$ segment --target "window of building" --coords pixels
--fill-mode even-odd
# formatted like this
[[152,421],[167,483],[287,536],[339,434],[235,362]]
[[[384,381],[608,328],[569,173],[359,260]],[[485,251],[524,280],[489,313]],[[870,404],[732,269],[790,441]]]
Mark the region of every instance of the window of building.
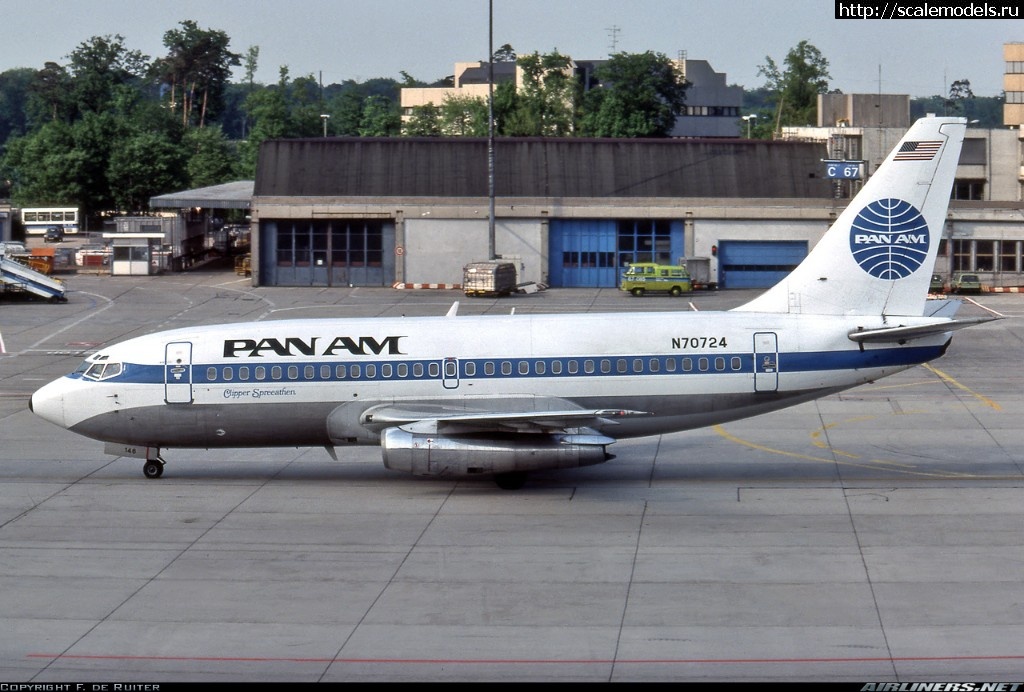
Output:
[[975,243],[975,269],[978,271],[993,271],[995,259],[995,241],[989,240],[977,240]]
[[951,198],[955,200],[984,200],[985,180],[961,180],[959,179],[954,182]]
[[1000,271],[1005,272],[1014,272],[1018,271],[1019,241],[1004,240],[1000,242]]

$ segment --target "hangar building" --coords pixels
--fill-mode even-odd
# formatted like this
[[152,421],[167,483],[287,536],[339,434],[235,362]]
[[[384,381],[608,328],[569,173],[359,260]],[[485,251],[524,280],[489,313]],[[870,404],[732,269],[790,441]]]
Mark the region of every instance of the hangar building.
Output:
[[[556,287],[613,287],[627,262],[648,261],[676,264],[688,258],[709,257],[712,274],[726,287],[767,286],[793,269],[847,202],[833,198],[833,186],[824,173],[825,148],[821,143],[753,140],[499,138],[494,142],[495,255],[516,262],[520,282],[533,281]],[[486,258],[490,247],[488,140],[466,138],[321,138],[265,141],[261,146],[252,204],[253,282],[257,285],[336,285],[459,284],[464,264]]]

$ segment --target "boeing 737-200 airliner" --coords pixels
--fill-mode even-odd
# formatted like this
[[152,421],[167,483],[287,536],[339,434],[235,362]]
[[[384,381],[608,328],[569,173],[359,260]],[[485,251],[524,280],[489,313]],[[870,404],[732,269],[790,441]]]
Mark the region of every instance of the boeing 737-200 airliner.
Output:
[[71,431],[106,442],[107,453],[145,458],[144,474],[155,479],[164,473],[160,449],[323,445],[334,458],[344,444],[380,445],[385,467],[421,475],[451,478],[493,476],[501,487],[520,487],[530,471],[595,465],[611,457],[606,448],[618,439],[680,431],[761,414],[861,385],[942,356],[954,330],[982,321],[954,318],[957,304],[926,299],[966,126],[962,118],[927,117],[917,121],[800,265],[782,281],[748,303],[730,311],[617,314],[465,316],[371,319],[308,319],[199,326],[151,334],[99,349],[74,372],[35,391],[29,407],[39,416]]

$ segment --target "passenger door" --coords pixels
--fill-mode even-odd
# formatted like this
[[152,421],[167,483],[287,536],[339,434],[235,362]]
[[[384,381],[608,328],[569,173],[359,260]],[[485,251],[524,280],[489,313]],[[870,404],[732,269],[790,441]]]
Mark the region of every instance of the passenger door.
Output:
[[165,387],[165,402],[169,404],[189,404],[193,402],[192,381],[192,346],[191,342],[170,342],[165,347],[164,377]]

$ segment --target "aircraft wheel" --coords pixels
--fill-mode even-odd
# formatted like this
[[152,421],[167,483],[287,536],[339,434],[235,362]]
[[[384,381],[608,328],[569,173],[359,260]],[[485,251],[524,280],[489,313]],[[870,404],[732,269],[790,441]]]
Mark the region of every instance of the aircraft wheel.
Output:
[[145,464],[143,469],[145,477],[151,479],[159,478],[162,476],[164,464],[155,460],[148,460]]
[[631,290],[632,295],[639,297],[643,295],[644,293],[644,289],[639,287],[636,287]]
[[508,472],[495,475],[495,481],[499,488],[506,490],[517,490],[522,488],[526,481],[528,473],[524,472]]

